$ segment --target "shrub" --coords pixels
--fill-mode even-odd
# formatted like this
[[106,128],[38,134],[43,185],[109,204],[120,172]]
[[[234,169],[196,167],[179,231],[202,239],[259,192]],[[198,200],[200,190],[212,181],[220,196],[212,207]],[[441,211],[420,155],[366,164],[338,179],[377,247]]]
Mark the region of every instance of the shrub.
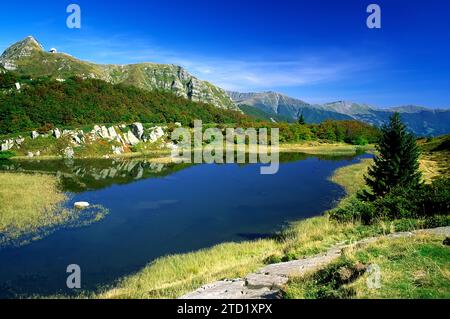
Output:
[[446,223],[450,214],[450,179],[439,179],[428,185],[422,185],[417,188],[397,187],[391,190],[388,194],[373,201],[366,201],[359,198],[354,198],[350,200],[343,206],[330,212],[330,218],[341,222],[356,221],[360,221],[365,224],[371,224],[377,221],[382,220],[415,219],[425,219],[429,225],[436,224],[440,226]]
[[0,154],[0,160],[4,159],[8,159],[13,157],[16,156],[16,153],[12,151],[1,151]]
[[332,210],[329,214],[330,218],[337,221],[342,222],[353,222],[360,221],[365,224],[369,224],[373,219],[375,215],[375,208],[374,203],[362,201],[357,198],[351,198],[345,205],[336,209]]

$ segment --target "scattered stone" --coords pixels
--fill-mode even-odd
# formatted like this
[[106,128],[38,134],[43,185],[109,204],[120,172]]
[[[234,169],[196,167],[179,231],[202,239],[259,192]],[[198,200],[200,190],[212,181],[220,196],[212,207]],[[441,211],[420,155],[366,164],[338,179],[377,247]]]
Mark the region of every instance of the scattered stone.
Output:
[[124,150],[122,146],[112,146],[112,148],[113,154],[118,155],[122,154],[124,151]]
[[443,245],[450,246],[450,237],[445,237],[447,238],[443,241]]
[[64,151],[64,158],[69,159],[73,159],[74,157],[74,152],[73,148],[69,147],[67,147]]
[[31,134],[31,138],[34,139],[38,138],[40,134],[36,131],[32,131]]
[[85,209],[89,207],[91,205],[87,202],[75,202],[74,205],[75,208],[80,209]]
[[56,127],[53,131],[53,136],[57,139],[61,138],[62,134],[61,131],[57,128]]
[[160,127],[155,127],[150,129],[151,131],[149,136],[149,140],[152,144],[153,143],[157,142],[160,138],[164,136],[164,132],[162,128]]
[[20,136],[14,140],[14,143],[19,146],[26,140]]
[[35,156],[34,155],[32,152],[28,152],[27,155],[27,157],[31,158]]
[[7,151],[14,147],[14,141],[12,139],[8,139],[10,140],[7,140],[2,143],[1,143],[0,147],[0,151]]
[[176,127],[180,127],[183,125],[179,122],[175,122],[174,124]]

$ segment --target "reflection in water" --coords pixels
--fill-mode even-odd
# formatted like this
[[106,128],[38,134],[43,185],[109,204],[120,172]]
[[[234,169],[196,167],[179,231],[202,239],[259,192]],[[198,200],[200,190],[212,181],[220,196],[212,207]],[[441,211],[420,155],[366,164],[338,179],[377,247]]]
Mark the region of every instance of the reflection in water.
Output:
[[[117,184],[126,184],[134,182],[138,180],[157,177],[163,177],[184,169],[195,164],[169,164],[155,163],[151,159],[139,158],[131,159],[86,159],[64,160],[6,160],[0,161],[0,171],[10,171],[28,173],[34,173],[53,174],[59,177],[61,181],[63,189],[69,192],[78,193],[90,190],[95,190],[105,188]],[[321,160],[329,160],[339,161],[352,159],[355,155],[313,155],[302,153],[280,153],[280,163],[293,162],[303,160],[310,158],[317,158]],[[242,166],[251,164],[238,164]]]
[[143,159],[128,159],[110,160],[106,159],[96,160],[52,160],[36,161],[32,160],[8,161],[4,161],[0,162],[0,170],[29,173],[36,173],[53,174],[59,177],[64,190],[70,192],[77,193],[89,190],[101,189],[116,184],[125,184],[142,179],[165,176],[182,169],[188,165],[182,164],[166,164],[156,163]]
[[0,233],[0,250],[9,247],[20,247],[42,239],[59,230],[66,229],[71,229],[81,227],[85,227],[101,220],[108,214],[108,210],[99,205],[94,205],[82,210],[74,209],[69,209],[61,207],[54,212],[56,214],[62,216],[60,221],[54,224],[46,226],[37,226],[32,228],[31,230],[23,231],[19,229],[9,228],[3,233]]

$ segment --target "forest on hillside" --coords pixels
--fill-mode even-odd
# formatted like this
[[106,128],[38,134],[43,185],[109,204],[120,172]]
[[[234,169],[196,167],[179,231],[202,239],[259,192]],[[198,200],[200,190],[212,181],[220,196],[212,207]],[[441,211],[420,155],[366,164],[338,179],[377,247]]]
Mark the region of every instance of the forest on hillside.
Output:
[[[63,81],[59,81],[45,77],[34,79],[9,72],[0,74],[0,135],[25,132],[33,130],[45,131],[55,127],[75,127],[96,124],[141,122],[146,123],[170,123],[179,122],[185,126],[192,125],[194,120],[201,120],[205,123],[214,123],[223,126],[230,126],[280,128],[280,142],[294,142],[312,140],[321,140],[345,142],[359,145],[376,142],[379,134],[379,129],[359,121],[347,120],[326,120],[319,124],[295,123],[280,122],[276,123],[232,110],[221,109],[205,103],[195,102],[165,91],[150,91],[122,84],[114,85],[101,80],[72,77]],[[21,89],[17,90],[15,86],[16,82],[21,83]]]

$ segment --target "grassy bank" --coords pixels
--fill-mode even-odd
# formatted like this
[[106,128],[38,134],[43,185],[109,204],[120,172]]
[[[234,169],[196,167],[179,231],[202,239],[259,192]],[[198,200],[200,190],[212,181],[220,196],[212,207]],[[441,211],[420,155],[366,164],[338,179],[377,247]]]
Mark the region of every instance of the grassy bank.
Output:
[[[285,293],[286,298],[296,299],[303,298],[319,299],[324,298],[400,298],[404,299],[409,298],[442,298],[446,299],[450,298],[450,249],[442,243],[442,237],[426,234],[421,234],[410,238],[388,239],[382,239],[361,249],[347,250],[339,260],[324,269],[302,278],[293,279],[288,283]],[[374,282],[376,267],[379,271],[379,286],[368,285],[367,281]],[[364,269],[371,264],[374,270]]]
[[19,246],[42,238],[50,233],[59,226],[74,227],[88,225],[101,219],[107,214],[107,210],[99,206],[93,206],[86,210],[81,211],[74,209],[67,209],[63,207],[63,203],[67,200],[67,196],[60,190],[58,178],[54,176],[38,174],[4,173],[0,173],[0,246],[14,245]]
[[15,239],[25,233],[32,232],[39,228],[62,223],[67,219],[67,212],[63,210],[58,210],[62,202],[66,200],[66,196],[58,189],[58,178],[46,175],[34,175],[13,173],[0,173],[0,232],[10,239]]
[[280,152],[298,152],[312,154],[331,154],[335,155],[344,154],[355,154],[359,152],[366,151],[370,151],[374,150],[374,145],[366,145],[362,146],[343,143],[330,143],[314,141],[315,142],[295,143],[284,143],[280,144]]

